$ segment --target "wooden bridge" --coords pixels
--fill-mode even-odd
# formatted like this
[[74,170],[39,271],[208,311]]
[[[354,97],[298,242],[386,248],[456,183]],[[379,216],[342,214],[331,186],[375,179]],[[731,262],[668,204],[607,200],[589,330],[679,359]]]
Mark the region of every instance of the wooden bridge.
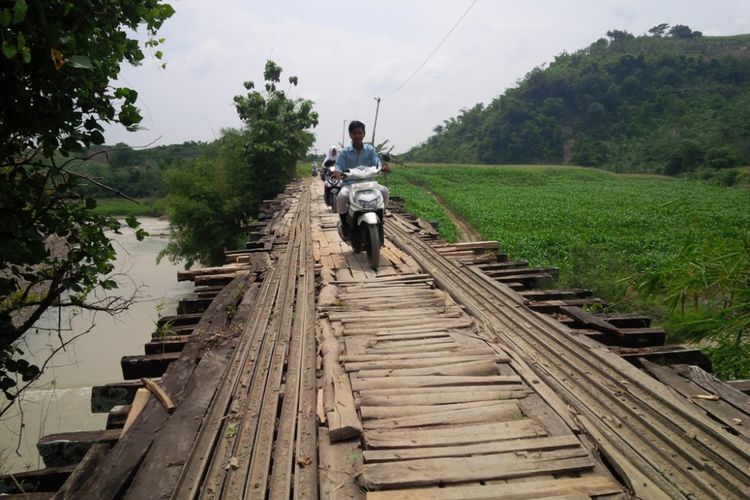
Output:
[[321,184],[308,181],[292,185],[279,198],[267,202],[264,217],[250,228],[249,248],[228,253],[226,266],[179,273],[196,284],[196,297],[183,301],[178,315],[164,319],[144,355],[123,357],[123,373],[132,381],[93,388],[92,410],[111,412],[107,431],[47,436],[39,443],[48,469],[14,476],[16,482],[35,485],[37,498],[273,498],[462,499],[593,498],[747,498],[750,491],[750,398],[735,385],[720,382],[706,371],[711,366],[699,351],[664,345],[664,332],[642,315],[594,315],[585,307],[603,303],[588,291],[539,289],[554,282],[556,269],[534,269],[499,252],[496,241],[449,245],[439,240],[433,226],[392,208],[378,272],[369,269],[365,255],[354,255],[336,234],[337,217],[323,206]]

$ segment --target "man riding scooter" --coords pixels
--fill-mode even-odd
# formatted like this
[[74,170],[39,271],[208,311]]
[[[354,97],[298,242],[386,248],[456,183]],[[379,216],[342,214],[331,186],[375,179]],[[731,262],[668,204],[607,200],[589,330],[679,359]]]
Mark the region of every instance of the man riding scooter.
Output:
[[[350,169],[362,166],[370,166],[379,167],[382,172],[390,172],[390,168],[387,163],[381,163],[376,151],[372,146],[363,142],[365,135],[365,126],[361,121],[350,121],[348,129],[352,144],[341,151],[335,164],[337,170],[330,175],[338,178],[347,173]],[[351,230],[347,221],[347,215],[349,207],[349,201],[350,185],[355,181],[345,179],[344,184],[338,194],[336,206],[341,219],[342,232],[348,237]],[[380,186],[385,207],[388,203],[389,193],[388,187]]]

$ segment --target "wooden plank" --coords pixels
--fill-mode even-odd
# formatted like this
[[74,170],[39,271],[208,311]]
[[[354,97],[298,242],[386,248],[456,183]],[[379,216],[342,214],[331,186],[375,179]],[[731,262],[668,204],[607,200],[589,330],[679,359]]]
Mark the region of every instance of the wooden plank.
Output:
[[467,317],[452,319],[445,319],[439,322],[433,322],[427,323],[425,322],[399,326],[389,325],[369,325],[371,326],[351,325],[347,326],[347,333],[352,335],[365,333],[377,335],[380,331],[392,334],[403,333],[413,333],[443,331],[447,331],[454,329],[470,328],[474,325],[473,320]]
[[489,406],[496,404],[497,400],[483,401],[438,405],[409,405],[394,407],[370,406],[360,406],[360,412],[363,420],[384,419],[436,413],[451,410]]
[[45,464],[49,467],[60,467],[74,464],[80,462],[91,446],[96,443],[113,443],[119,439],[122,431],[119,429],[96,431],[83,431],[51,434],[43,436],[37,444],[37,448]]
[[[372,361],[350,362],[344,364],[346,371],[377,370],[390,369],[406,367],[414,368],[435,366],[436,362],[434,358],[412,359],[405,360],[402,358],[398,359],[384,359]],[[497,356],[492,352],[489,351],[480,355],[467,355],[469,356],[458,355],[446,357],[441,357],[440,361],[445,365],[457,364],[467,362],[482,362],[505,363],[510,359],[502,356]]]
[[455,344],[454,340],[449,335],[444,337],[413,340],[389,340],[373,339],[368,342],[368,346],[371,352],[376,353],[386,350],[395,349],[403,350],[403,349],[423,346],[425,347],[429,346],[449,344]]
[[571,317],[585,325],[601,331],[621,336],[623,335],[620,329],[612,325],[601,318],[590,313],[577,306],[560,306],[560,310],[565,314]]
[[[203,355],[185,389],[186,395],[182,402],[162,428],[148,452],[136,475],[128,492],[129,498],[170,494],[178,479],[183,464],[193,444],[194,439],[213,397],[236,344],[236,339],[250,315],[258,293],[259,284],[251,284],[245,292],[228,327],[224,330],[215,331],[225,335],[223,341],[219,342]],[[153,477],[159,477],[158,482],[153,481]],[[174,464],[167,467],[163,464]]]
[[448,330],[441,330],[439,331],[411,333],[392,333],[385,331],[378,331],[375,335],[375,342],[386,341],[396,341],[417,340],[441,338],[445,339],[450,337]]
[[[81,489],[82,493],[80,497],[93,499],[114,497],[125,489],[132,478],[134,471],[141,463],[152,442],[162,428],[169,415],[155,398],[152,398],[146,408],[130,429],[107,455]],[[203,315],[190,342],[186,346],[178,360],[170,365],[161,382],[162,389],[176,402],[179,408],[187,384],[196,366],[196,360],[200,358],[207,346],[207,335],[213,327],[223,326],[226,322],[228,307],[237,303],[241,297],[235,295],[236,291],[245,288],[248,277],[238,277],[226,287]]]
[[[315,334],[315,289],[313,265],[309,255],[309,239],[305,237],[308,227],[304,225],[301,244],[297,292],[295,303],[290,352],[284,383],[284,395],[275,438],[272,475],[269,481],[270,488],[269,499],[289,500],[293,488],[296,499],[316,498],[318,465],[315,415],[316,381],[315,365],[316,361]],[[255,488],[252,481],[248,486]]]
[[151,395],[151,393],[144,387],[138,389],[135,396],[126,420],[123,426],[122,431],[123,434],[131,427],[135,420],[142,412],[148,403]]
[[551,436],[535,438],[525,438],[472,444],[457,446],[448,446],[417,448],[365,450],[363,456],[366,463],[370,463],[427,458],[450,457],[462,457],[489,454],[517,452],[530,452],[534,451],[582,447],[576,436],[570,435],[565,436]]
[[180,352],[165,352],[167,353],[143,355],[122,356],[121,361],[122,374],[124,379],[129,380],[145,377],[153,378],[162,376],[170,364],[177,360],[181,354]]
[[[4,474],[0,475],[0,483],[8,494],[23,494],[17,485],[21,485],[25,491],[52,492],[56,492],[65,482],[70,475],[76,468],[72,465],[60,467],[47,467],[42,469],[26,471]],[[53,493],[48,493],[50,497]],[[5,500],[6,497],[1,497]]]
[[[359,362],[403,359],[414,359],[443,358],[446,356],[444,353],[434,352],[418,353],[420,352],[399,353],[378,354],[350,355],[348,354],[342,355],[338,358],[344,362]],[[465,350],[452,356],[462,356],[487,355],[487,349],[477,350]]]
[[432,366],[409,368],[378,369],[364,370],[359,370],[356,375],[361,378],[423,376],[432,375],[451,376],[471,376],[496,375],[500,373],[497,364],[493,359],[487,360],[472,361],[461,363],[451,363],[436,365],[433,361]]
[[366,421],[364,425],[365,429],[392,429],[414,427],[422,427],[434,425],[462,424],[469,423],[503,421],[520,419],[524,416],[514,400],[499,401],[492,405],[481,407],[450,410],[434,413],[419,415],[381,419]]
[[517,453],[505,453],[466,457],[458,461],[454,458],[435,458],[411,460],[405,468],[401,462],[393,462],[370,464],[365,465],[359,479],[360,484],[367,488],[372,489],[427,485],[431,484],[474,481],[494,479],[505,479],[540,474],[570,473],[593,468],[594,464],[587,451],[579,448],[544,451],[525,456]]
[[517,376],[503,376],[497,375],[495,376],[421,376],[399,377],[384,377],[365,379],[356,378],[352,380],[352,388],[356,391],[360,391],[368,389],[391,388],[432,387],[444,387],[460,385],[465,386],[472,385],[505,384],[516,384],[521,382],[521,378]]
[[[295,448],[294,495],[298,500],[317,499],[319,471],[318,457],[320,453],[320,442],[318,436],[318,427],[315,419],[316,399],[316,380],[317,348],[314,328],[309,324],[305,334],[303,349],[301,393],[299,404],[298,428]],[[314,295],[307,300],[314,301]],[[344,457],[351,463],[351,457]],[[310,272],[310,277],[315,273]],[[309,307],[313,310],[312,303]]]
[[386,316],[382,311],[359,311],[329,312],[328,316],[331,321],[340,321],[344,323],[367,322],[374,322],[390,320],[418,318],[429,318],[448,313],[462,313],[461,307],[455,306],[450,306],[444,304],[436,306],[405,308],[398,308],[388,312]]
[[[732,386],[718,379],[714,376],[697,366],[691,365],[674,365],[673,368],[676,372],[688,378],[700,386],[713,393],[719,396],[725,401],[744,413],[750,415],[750,396],[736,389]],[[746,422],[746,425],[750,426],[750,422]]]
[[140,380],[113,383],[92,387],[91,398],[91,413],[104,413],[110,411],[114,406],[131,404],[136,393],[143,385]]
[[645,360],[640,360],[643,367],[656,378],[682,395],[703,409],[710,415],[746,438],[750,438],[750,430],[748,426],[750,419],[748,414],[739,410],[716,396],[716,401],[705,398],[715,396],[691,380],[682,377],[675,371],[668,367],[663,367]]
[[110,443],[95,443],[89,449],[83,458],[54,496],[55,500],[71,500],[77,498],[80,489],[83,483],[93,471],[110,450]]
[[455,354],[464,349],[463,347],[452,340],[435,344],[431,344],[423,346],[416,345],[399,348],[394,347],[378,349],[379,350],[370,349],[368,353],[385,355],[390,354],[397,354],[420,353],[434,352],[443,353],[451,353]]
[[431,387],[408,387],[386,388],[377,388],[362,390],[360,394],[381,395],[408,395],[431,394],[440,394],[453,391],[476,392],[497,392],[498,390],[507,391],[522,391],[529,388],[525,385],[519,382],[518,384],[477,385],[452,386],[448,387],[439,386]]
[[128,415],[130,411],[131,405],[117,405],[112,408],[108,414],[106,426],[107,430],[121,428],[123,427],[127,420]]
[[338,358],[339,346],[338,342],[333,336],[327,322],[321,322],[321,351],[323,359],[324,377],[324,392],[332,390],[332,407],[325,408],[328,422],[329,436],[334,442],[362,434],[362,427],[356,412],[356,408],[352,393],[352,390],[348,376],[339,363]]
[[735,389],[747,395],[750,395],[750,380],[744,379],[740,380],[736,380],[726,381],[725,383]]
[[529,390],[499,390],[495,389],[490,391],[446,391],[444,387],[441,392],[437,393],[415,394],[369,394],[365,393],[361,394],[357,400],[359,405],[370,406],[391,406],[414,405],[441,405],[454,403],[458,403],[482,401],[491,401],[522,398],[529,394]]
[[546,435],[546,431],[534,421],[529,419],[517,420],[518,421],[475,424],[443,428],[425,429],[373,429],[365,433],[365,441],[368,448],[408,448],[470,444],[483,442],[498,441],[526,437],[538,437]]
[[622,488],[609,478],[599,475],[588,475],[583,477],[565,478],[496,484],[474,485],[465,485],[424,488],[412,488],[405,490],[392,490],[367,492],[367,500],[529,500],[553,497],[558,498],[562,495],[580,494],[594,496],[614,495],[622,492]]

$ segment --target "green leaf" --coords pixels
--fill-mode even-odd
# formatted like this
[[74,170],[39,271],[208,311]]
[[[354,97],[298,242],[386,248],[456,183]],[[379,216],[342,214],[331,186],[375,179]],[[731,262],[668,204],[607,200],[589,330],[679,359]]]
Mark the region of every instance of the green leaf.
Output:
[[163,55],[163,52],[159,50],[160,51],[156,51],[155,54],[154,54],[157,59],[162,59]]
[[95,130],[90,133],[91,140],[93,144],[100,145],[104,143],[105,139],[103,135],[100,131],[96,130]]
[[233,423],[228,426],[226,434],[226,437],[233,437],[237,435],[238,431],[238,427],[239,427],[237,423]]
[[10,10],[8,9],[1,9],[0,12],[0,25],[4,27],[5,27],[9,26],[12,20],[12,15]]
[[135,216],[131,215],[127,216],[125,220],[127,225],[131,228],[133,229],[137,228],[140,224]]
[[88,69],[95,69],[90,58],[86,56],[74,55],[67,59],[67,64],[73,68]]
[[16,55],[18,51],[15,45],[13,45],[7,42],[3,42],[2,45],[2,51],[6,58],[11,59],[16,56]]
[[13,24],[17,24],[23,21],[26,15],[28,8],[27,4],[25,0],[16,0],[14,7]]

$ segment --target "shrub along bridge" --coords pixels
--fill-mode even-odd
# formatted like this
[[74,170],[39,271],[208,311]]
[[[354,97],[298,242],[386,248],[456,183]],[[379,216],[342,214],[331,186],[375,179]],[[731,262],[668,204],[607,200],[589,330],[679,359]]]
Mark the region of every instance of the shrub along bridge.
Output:
[[178,316],[165,318],[143,355],[123,357],[124,382],[99,386],[92,391],[92,410],[109,412],[108,430],[46,436],[38,443],[48,469],[16,475],[12,480],[43,498],[342,498],[395,499],[434,498],[746,498],[750,487],[750,401],[741,383],[722,383],[709,374],[710,364],[699,351],[664,345],[664,333],[643,316],[593,314],[590,307],[604,304],[587,290],[549,290],[557,270],[532,268],[499,252],[497,242],[444,243],[429,224],[401,212],[396,201],[386,223],[386,239],[378,272],[369,269],[365,255],[355,255],[339,240],[335,225],[338,217],[324,208],[320,183],[307,181],[294,184],[275,200],[269,201],[259,223],[252,225],[247,249],[228,252],[226,266],[184,272],[178,277],[195,281],[195,297],[181,302]]

